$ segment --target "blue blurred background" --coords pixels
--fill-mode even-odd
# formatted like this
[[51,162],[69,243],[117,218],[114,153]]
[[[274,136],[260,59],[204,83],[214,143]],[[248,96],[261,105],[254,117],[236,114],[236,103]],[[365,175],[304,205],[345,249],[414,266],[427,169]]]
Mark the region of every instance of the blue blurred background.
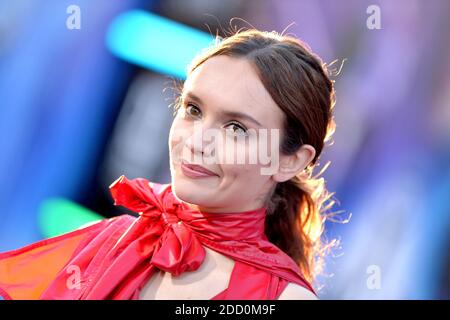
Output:
[[[12,250],[44,238],[41,217],[43,204],[50,199],[68,199],[107,218],[126,212],[113,206],[108,189],[109,184],[122,174],[130,178],[141,177],[160,183],[170,183],[167,138],[173,114],[168,107],[174,94],[164,89],[173,85],[172,77],[183,79],[183,67],[196,51],[208,43],[219,26],[228,27],[232,16],[244,19],[259,29],[280,32],[293,22],[287,31],[305,41],[327,62],[346,59],[341,72],[336,78],[337,100],[335,115],[337,126],[333,144],[324,150],[320,163],[332,162],[324,175],[328,188],[339,202],[333,210],[343,210],[352,216],[349,223],[327,223],[326,237],[340,239],[340,246],[328,259],[318,295],[323,299],[450,299],[450,39],[447,34],[450,29],[450,2],[446,0],[421,1],[413,0],[390,1],[276,0],[227,1],[215,0],[182,1],[104,0],[1,0],[0,8],[0,177],[0,251]],[[367,11],[372,4],[380,9],[381,29],[371,29],[366,25],[371,13]],[[163,57],[159,52],[175,52]]]

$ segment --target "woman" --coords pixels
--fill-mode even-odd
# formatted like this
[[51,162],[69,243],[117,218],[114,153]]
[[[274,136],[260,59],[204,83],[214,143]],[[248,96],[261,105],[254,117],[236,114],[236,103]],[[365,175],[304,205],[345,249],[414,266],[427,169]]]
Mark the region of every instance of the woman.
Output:
[[[121,175],[110,187],[116,205],[122,205],[138,213],[138,218],[126,215],[104,220],[70,233],[33,244],[21,249],[0,254],[0,295],[12,299],[317,299],[312,285],[322,250],[321,235],[324,221],[323,204],[331,196],[324,187],[324,181],[311,176],[325,143],[335,130],[332,112],[334,104],[334,88],[320,59],[296,38],[248,29],[228,37],[202,53],[192,62],[180,96],[175,103],[175,115],[169,137],[171,184],[157,184],[141,178],[131,180]],[[257,153],[256,161],[246,161]],[[239,162],[234,156],[246,159]]]

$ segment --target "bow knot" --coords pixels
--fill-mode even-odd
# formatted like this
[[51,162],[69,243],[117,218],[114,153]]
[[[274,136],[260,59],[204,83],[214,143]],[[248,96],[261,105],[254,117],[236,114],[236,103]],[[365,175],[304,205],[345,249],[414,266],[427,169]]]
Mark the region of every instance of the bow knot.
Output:
[[162,212],[161,217],[163,220],[164,225],[167,227],[168,225],[177,224],[181,224],[181,220],[179,219],[177,215],[166,212]]
[[[153,236],[147,237],[153,241],[155,245],[147,245],[142,247],[154,249],[150,252],[142,252],[142,255],[150,259],[151,264],[174,275],[177,275],[185,271],[194,271],[200,266],[204,259],[205,255],[204,249],[197,237],[190,228],[186,226],[178,216],[178,212],[183,209],[180,202],[176,199],[169,188],[169,184],[164,185],[150,182],[143,178],[138,178],[130,180],[123,175],[110,185],[110,190],[113,197],[115,205],[121,205],[133,211],[137,212],[142,220],[139,225],[143,227],[143,231],[138,231],[145,233],[147,225],[151,231],[146,232],[154,232]],[[159,225],[163,227],[155,229],[151,227]],[[154,241],[156,236],[159,241]]]
[[179,209],[180,205],[179,203],[175,203],[171,197],[166,197],[161,200],[161,204],[159,201],[154,204],[156,205],[151,207],[145,211],[139,213],[140,215],[153,221],[158,220],[162,222],[164,227],[168,227],[170,225],[175,224],[181,221],[177,214]]

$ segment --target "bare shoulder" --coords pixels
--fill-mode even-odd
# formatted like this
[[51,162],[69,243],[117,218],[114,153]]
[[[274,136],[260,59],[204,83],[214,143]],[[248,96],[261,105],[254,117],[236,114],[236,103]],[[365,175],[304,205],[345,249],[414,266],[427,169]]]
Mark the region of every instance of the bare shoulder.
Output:
[[309,290],[295,283],[290,282],[283,291],[279,297],[278,300],[318,300],[318,297],[313,293]]

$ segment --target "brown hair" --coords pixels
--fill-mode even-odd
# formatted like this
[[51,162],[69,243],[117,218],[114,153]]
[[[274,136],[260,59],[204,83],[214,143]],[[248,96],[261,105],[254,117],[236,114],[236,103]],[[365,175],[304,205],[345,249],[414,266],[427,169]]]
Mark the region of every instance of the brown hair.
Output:
[[326,142],[330,139],[335,129],[332,111],[335,103],[334,84],[330,79],[325,65],[306,45],[296,38],[272,32],[267,32],[252,29],[237,32],[223,39],[218,37],[216,45],[208,48],[193,60],[188,71],[188,75],[209,58],[220,55],[244,58],[252,63],[266,89],[285,115],[284,131],[282,135],[281,152],[288,155],[295,153],[304,143],[314,147],[316,151],[315,157],[303,172],[286,182],[278,183],[267,199],[267,213],[265,231],[269,240],[285,252],[298,264],[306,279],[311,282],[315,279],[315,275],[321,272],[325,250],[329,246],[323,243],[322,235],[325,218],[324,212],[333,205],[335,201],[328,201],[332,195],[326,189],[324,179],[319,177],[326,168],[328,164],[314,177],[312,173]]

